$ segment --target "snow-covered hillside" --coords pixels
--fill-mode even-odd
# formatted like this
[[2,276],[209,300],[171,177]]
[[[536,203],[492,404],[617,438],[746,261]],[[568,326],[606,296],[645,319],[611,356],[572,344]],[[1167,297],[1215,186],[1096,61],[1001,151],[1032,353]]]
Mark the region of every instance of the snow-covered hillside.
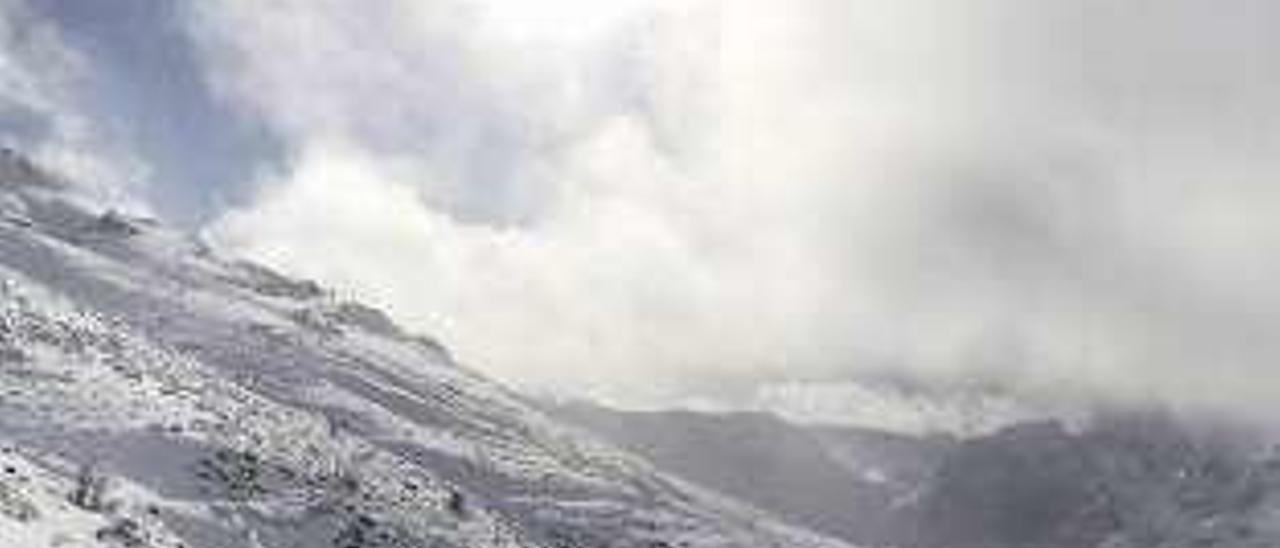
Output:
[[549,418],[519,396],[455,363],[439,343],[403,331],[376,310],[341,299],[313,284],[288,278],[261,267],[223,258],[194,239],[145,220],[76,206],[51,179],[11,152],[0,158],[0,505],[0,547],[97,546],[217,548],[508,547],[840,547],[846,544],[773,522],[765,515],[678,481]]

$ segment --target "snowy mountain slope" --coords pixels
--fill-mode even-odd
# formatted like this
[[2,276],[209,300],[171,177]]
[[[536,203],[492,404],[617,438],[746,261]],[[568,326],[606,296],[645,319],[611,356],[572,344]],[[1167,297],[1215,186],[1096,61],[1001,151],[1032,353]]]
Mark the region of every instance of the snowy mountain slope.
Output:
[[847,545],[777,523],[764,515],[678,481],[549,418],[514,394],[454,363],[439,344],[404,333],[376,310],[339,300],[313,284],[291,280],[263,268],[220,258],[202,244],[147,221],[78,207],[51,184],[31,184],[40,174],[7,156],[0,160],[0,449],[0,546],[375,547],[441,546],[446,547],[838,547]]
[[1072,423],[1088,420],[1087,409],[1072,401],[1060,390],[1051,395],[1062,397],[1062,401],[1051,402],[1045,393],[1033,398],[1000,390],[981,379],[927,383],[881,373],[840,381],[786,381],[762,385],[747,401],[736,402],[731,408],[771,412],[799,424],[839,425],[917,435],[943,433],[963,437],[986,435],[1013,424],[1047,419],[1066,420]]

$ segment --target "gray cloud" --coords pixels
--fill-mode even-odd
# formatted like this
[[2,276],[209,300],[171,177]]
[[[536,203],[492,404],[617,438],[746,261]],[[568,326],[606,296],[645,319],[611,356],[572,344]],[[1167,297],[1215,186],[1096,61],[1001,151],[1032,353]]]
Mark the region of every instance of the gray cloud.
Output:
[[[264,120],[288,143],[290,162],[261,176],[258,196],[210,229],[227,246],[338,284],[389,306],[405,319],[445,337],[467,361],[517,383],[640,399],[772,378],[838,379],[886,370],[938,379],[990,376],[1030,389],[1070,386],[1123,399],[1157,397],[1233,411],[1263,411],[1280,387],[1272,362],[1280,353],[1267,334],[1280,312],[1275,188],[1280,54],[1266,23],[1280,14],[1268,1],[1074,2],[883,0],[656,4],[609,16],[607,30],[564,42],[532,21],[486,19],[502,2],[227,2],[200,4],[188,21],[214,82],[226,99]],[[550,11],[570,26],[576,10]]]
[[247,183],[260,163],[271,162],[278,154],[274,142],[252,118],[212,98],[184,22],[189,3],[142,0],[118,0],[110,2],[84,2],[77,0],[42,0],[31,4],[33,11],[55,26],[63,45],[78,52],[83,73],[77,80],[76,95],[80,107],[117,151],[126,151],[146,162],[148,184],[137,192],[169,220],[191,226],[220,211],[220,202],[245,190],[239,183]]
[[85,194],[98,201],[125,207],[141,207],[141,202],[133,198],[139,184],[146,176],[146,165],[128,150],[114,145],[100,118],[88,105],[87,90],[94,73],[83,52],[67,43],[58,26],[22,0],[2,0],[0,4],[0,127],[3,131],[2,144],[28,153],[41,163],[77,181]]

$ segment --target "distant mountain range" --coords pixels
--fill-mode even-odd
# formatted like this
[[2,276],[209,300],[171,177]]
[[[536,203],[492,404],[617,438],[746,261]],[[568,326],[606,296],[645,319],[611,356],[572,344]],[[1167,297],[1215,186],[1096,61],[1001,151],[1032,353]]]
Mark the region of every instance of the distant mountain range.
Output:
[[805,526],[861,545],[912,548],[1085,548],[1207,547],[1254,548],[1280,545],[1280,454],[1273,439],[1260,431],[1223,425],[1195,424],[1162,412],[1135,410],[1102,412],[1085,426],[1068,428],[1054,419],[1024,422],[970,437],[889,433],[871,429],[790,424],[769,414],[677,411],[620,411],[583,403],[557,405],[552,413],[591,430],[664,469]]
[[582,402],[557,408],[558,415],[618,444],[620,448],[639,454],[669,472],[813,528],[860,543],[880,545],[903,537],[906,524],[894,509],[913,500],[946,453],[954,448],[955,440],[942,437],[922,438],[844,427],[799,427],[767,413],[703,413],[687,411],[651,412],[616,411]]

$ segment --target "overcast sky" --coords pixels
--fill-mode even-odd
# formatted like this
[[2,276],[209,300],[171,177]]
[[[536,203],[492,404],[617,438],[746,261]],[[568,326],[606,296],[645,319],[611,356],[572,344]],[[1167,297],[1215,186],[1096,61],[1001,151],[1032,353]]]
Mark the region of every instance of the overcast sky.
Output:
[[0,0],[0,137],[96,184],[108,186],[240,253],[317,278],[384,305],[415,327],[437,334],[470,364],[520,386],[622,399],[662,400],[780,379],[838,380],[867,375],[979,378],[1019,387],[1073,387],[1119,399],[1151,397],[1265,415],[1280,392],[1280,286],[1280,70],[1280,4],[1263,0],[795,0],[786,2],[726,0],[306,0],[201,2]]

